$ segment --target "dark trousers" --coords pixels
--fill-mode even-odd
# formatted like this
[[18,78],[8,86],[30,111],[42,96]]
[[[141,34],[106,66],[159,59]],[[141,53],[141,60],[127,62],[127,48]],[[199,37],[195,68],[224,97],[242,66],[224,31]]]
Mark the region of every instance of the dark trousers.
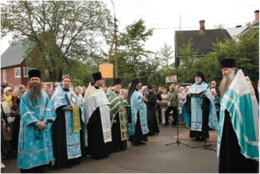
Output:
[[173,116],[174,122],[173,120],[172,125],[176,125],[178,118],[178,114],[177,107],[174,107],[170,106],[170,108],[169,106],[165,112],[165,120],[166,118],[165,123],[167,126],[169,123],[168,118],[169,120],[169,114],[172,110],[173,112]]
[[174,119],[172,123],[172,125],[176,125],[178,121],[178,112],[177,107],[173,107],[173,119]]
[[168,118],[169,120],[169,114],[173,109],[172,105],[171,107],[170,105],[165,112],[165,124],[168,125],[169,123]]
[[162,115],[161,108],[158,104],[157,109],[158,114],[159,124],[161,124],[162,120]]

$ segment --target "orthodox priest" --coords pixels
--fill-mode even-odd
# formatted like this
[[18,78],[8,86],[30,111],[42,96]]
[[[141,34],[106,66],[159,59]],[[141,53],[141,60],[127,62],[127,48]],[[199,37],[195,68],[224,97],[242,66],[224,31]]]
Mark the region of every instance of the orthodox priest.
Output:
[[69,96],[73,95],[75,100],[74,101],[79,103],[80,100],[74,92],[71,86],[72,84],[72,78],[67,75],[63,76],[61,84],[59,84],[53,95],[51,102],[52,112],[55,121],[52,126],[53,149],[54,153],[55,161],[55,167],[71,168],[72,164],[76,164],[80,163],[78,158],[85,155],[85,149],[83,131],[84,127],[82,126],[83,122],[81,117],[80,104],[76,104],[73,106]]
[[124,97],[120,95],[121,84],[121,80],[120,78],[116,78],[113,80],[114,86],[112,90],[111,88],[108,92],[110,105],[110,118],[111,122],[112,134],[113,152],[123,151],[127,149],[127,129],[128,117],[131,117],[130,112],[131,114],[130,108],[131,110],[130,105],[129,105]]
[[160,132],[159,129],[156,116],[156,108],[157,96],[154,92],[154,90],[152,86],[150,85],[148,85],[148,94],[146,94],[147,102],[146,100],[147,110],[148,125],[149,131],[148,135],[151,136]]
[[131,109],[132,121],[128,123],[128,131],[130,136],[129,137],[130,142],[131,140],[131,145],[139,146],[140,145],[144,145],[145,143],[141,141],[148,141],[148,134],[149,132],[147,120],[147,109],[146,104],[143,102],[148,100],[143,96],[142,95],[141,90],[140,90],[142,85],[140,80],[139,78],[135,78],[134,80],[133,78],[131,85],[129,89],[128,98],[127,100],[129,104],[130,102]]
[[237,71],[236,66],[236,59],[223,59],[220,64],[221,64],[221,70],[223,78],[220,84],[220,92],[222,96],[221,102],[220,115],[218,139],[218,149],[219,171],[221,173],[258,173],[259,147],[259,116],[258,114],[259,112],[257,101],[251,83],[248,84],[247,79],[241,70]]
[[22,95],[20,103],[20,112],[21,116],[19,136],[18,144],[18,148],[17,167],[21,169],[21,173],[45,173],[44,169],[49,162],[53,159],[53,153],[51,132],[51,128],[50,124],[53,122],[53,118],[51,116],[51,110],[50,105],[49,98],[46,92],[41,89],[41,72],[35,69],[28,72],[29,76],[28,86],[28,90]]
[[185,121],[188,126],[190,126],[190,138],[195,138],[196,141],[205,141],[207,137],[208,139],[209,137],[209,127],[213,129],[217,129],[218,127],[218,121],[216,113],[215,107],[210,89],[207,84],[205,79],[203,73],[199,71],[198,70],[195,74],[194,79],[195,83],[190,87],[186,98],[184,114]]
[[84,96],[84,105],[83,110],[85,122],[87,129],[85,133],[85,143],[87,147],[88,154],[90,154],[93,158],[98,159],[104,158],[108,157],[113,150],[111,132],[111,128],[109,102],[105,93],[101,88],[104,82],[102,76],[101,72],[97,72],[92,75],[93,82],[90,83]]

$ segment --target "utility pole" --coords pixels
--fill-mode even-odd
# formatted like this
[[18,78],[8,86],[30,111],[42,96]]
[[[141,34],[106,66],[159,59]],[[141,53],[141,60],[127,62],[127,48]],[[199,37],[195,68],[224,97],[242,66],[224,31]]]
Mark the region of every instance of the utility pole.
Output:
[[114,18],[114,22],[115,32],[115,78],[118,78],[118,63],[117,48],[117,29],[116,20],[117,22],[116,18]]
[[181,29],[181,11],[179,11],[180,15],[180,23],[179,21],[180,31]]
[[115,16],[115,7],[113,1],[111,0],[112,3],[114,8],[114,32],[115,46],[115,78],[118,78],[118,64],[117,49],[117,23],[116,25],[117,20]]

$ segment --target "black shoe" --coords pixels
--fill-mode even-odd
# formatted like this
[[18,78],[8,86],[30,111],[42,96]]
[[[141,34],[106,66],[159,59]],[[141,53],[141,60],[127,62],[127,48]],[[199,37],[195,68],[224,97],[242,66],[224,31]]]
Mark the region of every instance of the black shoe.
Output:
[[139,145],[146,145],[146,143],[139,141],[141,142],[138,142]]
[[79,164],[82,163],[78,160],[73,160],[69,163],[72,164]]
[[131,145],[135,146],[139,146],[139,144],[137,143],[131,143]]
[[176,127],[176,124],[175,124],[171,126],[173,127],[172,128]]
[[196,137],[194,140],[197,141],[201,141],[201,139]]
[[205,141],[207,139],[205,138],[200,138],[200,141]]
[[168,125],[169,124],[164,124],[163,128],[164,127],[167,127]]
[[73,167],[69,164],[65,165],[61,166],[64,168],[71,168]]

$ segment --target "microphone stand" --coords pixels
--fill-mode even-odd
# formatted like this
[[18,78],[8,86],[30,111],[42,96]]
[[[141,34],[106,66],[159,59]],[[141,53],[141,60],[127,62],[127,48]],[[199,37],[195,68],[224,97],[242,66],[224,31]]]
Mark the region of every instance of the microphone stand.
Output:
[[178,128],[179,122],[177,122],[177,138],[175,143],[169,143],[164,145],[166,146],[175,144],[179,145],[182,144],[180,145],[184,145],[189,147],[189,145],[184,143],[181,143],[180,139],[179,141],[179,129]]

